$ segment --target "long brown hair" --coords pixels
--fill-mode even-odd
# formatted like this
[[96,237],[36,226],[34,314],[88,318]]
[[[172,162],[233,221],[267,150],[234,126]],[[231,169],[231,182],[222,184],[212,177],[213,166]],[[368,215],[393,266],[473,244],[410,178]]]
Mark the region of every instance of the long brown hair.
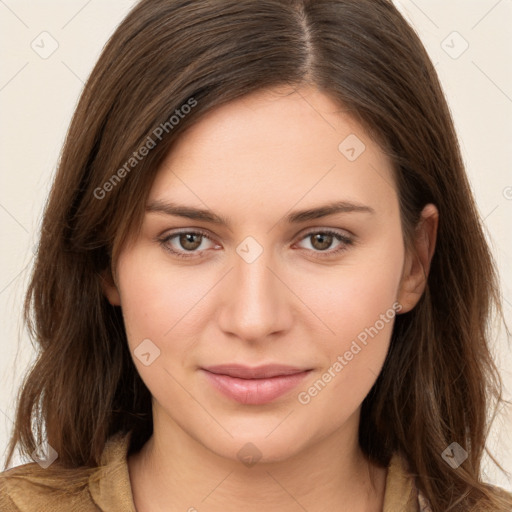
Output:
[[[392,452],[402,452],[434,511],[466,511],[477,505],[497,511],[509,511],[512,501],[481,481],[481,461],[490,424],[488,414],[493,400],[501,401],[501,382],[489,349],[491,313],[503,320],[496,270],[466,176],[453,123],[436,72],[417,35],[389,0],[143,0],[134,7],[107,43],[83,91],[70,126],[45,212],[37,256],[25,303],[25,319],[40,348],[37,359],[23,383],[18,399],[15,426],[9,446],[7,467],[18,444],[21,453],[29,456],[44,437],[57,452],[63,468],[96,468],[107,439],[115,433],[132,431],[131,452],[140,449],[152,433],[151,396],[138,374],[129,351],[120,308],[109,304],[102,292],[104,272],[113,272],[120,246],[140,229],[147,196],[159,165],[181,133],[211,109],[252,92],[269,87],[313,85],[336,101],[341,109],[354,117],[392,160],[396,175],[404,237],[409,248],[422,207],[431,201],[441,213],[437,242],[425,293],[413,310],[396,318],[390,349],[381,374],[363,403],[359,441],[366,455],[381,466],[388,465]],[[450,468],[440,455],[455,440],[469,455],[457,470]]]

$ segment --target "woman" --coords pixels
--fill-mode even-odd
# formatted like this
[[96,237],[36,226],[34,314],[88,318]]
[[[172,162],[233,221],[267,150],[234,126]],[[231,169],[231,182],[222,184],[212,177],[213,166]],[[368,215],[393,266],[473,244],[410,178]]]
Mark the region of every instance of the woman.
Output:
[[500,399],[500,380],[488,348],[488,319],[493,303],[501,313],[495,269],[468,184],[449,112],[433,67],[416,34],[388,0],[304,0],[224,1],[144,0],[135,6],[106,45],[77,106],[45,213],[37,259],[25,304],[26,319],[42,350],[22,387],[7,465],[16,446],[37,461],[3,472],[0,479],[2,510],[172,510],[270,510],[431,511],[511,510],[512,495],[481,482],[481,460],[486,440],[486,416],[492,397]]

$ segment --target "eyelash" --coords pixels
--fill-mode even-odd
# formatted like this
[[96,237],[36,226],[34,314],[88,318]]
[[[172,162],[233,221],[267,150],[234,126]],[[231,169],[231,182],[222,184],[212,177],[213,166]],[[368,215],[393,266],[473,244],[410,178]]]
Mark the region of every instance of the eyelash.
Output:
[[[314,257],[321,259],[326,259],[344,252],[352,245],[355,243],[353,239],[338,232],[328,229],[323,230],[317,230],[306,233],[299,241],[301,241],[315,234],[330,235],[339,241],[343,243],[339,248],[331,251],[328,250],[324,251],[312,251],[315,255]],[[204,257],[204,253],[197,253],[191,252],[187,254],[170,248],[168,244],[170,240],[182,234],[187,234],[200,235],[209,240],[213,241],[206,232],[199,229],[194,231],[190,231],[184,230],[172,233],[167,235],[162,238],[158,238],[159,242],[165,250],[177,257],[186,259],[193,258],[200,258]],[[197,254],[201,254],[198,257]]]

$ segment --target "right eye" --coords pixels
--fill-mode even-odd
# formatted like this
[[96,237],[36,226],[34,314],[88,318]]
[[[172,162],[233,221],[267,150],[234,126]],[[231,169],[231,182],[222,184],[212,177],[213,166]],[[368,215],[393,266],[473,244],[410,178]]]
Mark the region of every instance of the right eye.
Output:
[[[187,231],[184,230],[168,234],[158,240],[165,250],[179,257],[186,258],[203,257],[206,247],[199,251],[198,250],[201,246],[204,240],[206,239],[211,241],[211,239],[204,231]],[[174,247],[171,243],[172,239],[177,239],[176,244]],[[177,244],[179,247],[175,248]]]

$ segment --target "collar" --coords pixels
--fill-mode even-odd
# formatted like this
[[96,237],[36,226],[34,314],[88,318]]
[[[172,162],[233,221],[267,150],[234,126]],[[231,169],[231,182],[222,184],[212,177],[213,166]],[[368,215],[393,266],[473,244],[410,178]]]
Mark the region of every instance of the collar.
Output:
[[[136,512],[134,503],[127,462],[127,454],[130,444],[131,432],[127,433],[120,432],[109,438],[102,453],[99,478],[89,478],[89,490],[94,501],[101,510],[108,510],[114,512]],[[408,465],[404,457],[398,453],[394,453],[390,461],[386,478],[383,512],[395,512],[399,510],[405,512],[431,512],[428,502],[416,488],[414,477],[410,474]]]

